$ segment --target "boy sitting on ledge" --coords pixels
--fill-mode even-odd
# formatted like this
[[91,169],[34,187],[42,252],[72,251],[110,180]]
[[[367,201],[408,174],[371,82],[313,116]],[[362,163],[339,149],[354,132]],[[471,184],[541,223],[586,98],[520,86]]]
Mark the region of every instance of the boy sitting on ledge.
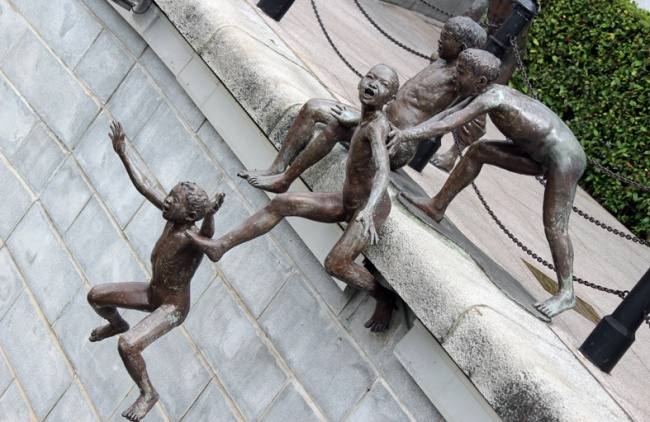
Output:
[[389,215],[391,204],[387,191],[389,180],[389,158],[386,144],[389,131],[389,123],[381,108],[395,97],[399,84],[397,75],[393,69],[384,65],[376,65],[361,80],[358,87],[361,105],[361,121],[354,133],[350,146],[345,179],[342,192],[324,193],[311,192],[305,193],[285,193],[277,195],[267,206],[253,215],[237,228],[215,240],[211,240],[207,236],[188,231],[188,235],[203,252],[213,261],[217,261],[229,250],[237,245],[267,233],[286,216],[300,216],[311,220],[328,223],[347,222],[347,227],[343,235],[326,258],[325,267],[328,273],[352,286],[366,291],[376,299],[377,303],[373,316],[364,325],[374,331],[383,331],[388,327],[395,302],[394,294],[382,286],[366,268],[353,262],[369,244],[374,244],[378,238],[376,229],[381,226]]
[[389,148],[395,148],[405,142],[413,142],[452,131],[487,112],[495,126],[509,139],[503,141],[485,140],[473,144],[452,172],[439,193],[432,198],[419,198],[403,193],[402,197],[420,209],[438,223],[442,219],[448,206],[458,193],[470,184],[478,175],[484,164],[489,164],[521,174],[546,177],[543,210],[543,221],[545,232],[551,251],[559,285],[559,292],[549,299],[534,306],[549,318],[575,306],[572,275],[573,259],[573,250],[568,231],[568,223],[578,182],[586,166],[586,156],[580,144],[569,128],[554,112],[538,101],[529,97],[510,87],[491,83],[499,76],[500,60],[484,50],[468,49],[459,54],[456,78],[460,95],[465,98],[461,103],[415,127],[402,130],[392,130]]

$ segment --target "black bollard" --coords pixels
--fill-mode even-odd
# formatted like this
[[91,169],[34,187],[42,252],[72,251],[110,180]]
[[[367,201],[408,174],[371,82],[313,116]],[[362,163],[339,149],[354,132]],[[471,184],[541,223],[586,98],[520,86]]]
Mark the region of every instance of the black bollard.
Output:
[[409,162],[409,166],[419,172],[422,172],[426,165],[441,146],[441,139],[442,138],[438,137],[432,140],[423,140],[419,143],[415,154],[413,159]]
[[293,4],[295,0],[261,0],[257,3],[257,7],[261,9],[266,14],[270,17],[277,21],[280,21],[284,15],[289,9]]
[[536,0],[519,0],[513,7],[513,11],[509,17],[493,35],[489,36],[488,40],[483,49],[488,51],[501,59],[504,54],[510,47],[510,40],[517,37],[520,32],[534,19],[539,9]]
[[609,373],[623,356],[635,340],[635,333],[644,320],[650,309],[650,268],[641,279],[623,300],[612,314],[604,317],[598,324],[579,349],[586,358],[604,372]]

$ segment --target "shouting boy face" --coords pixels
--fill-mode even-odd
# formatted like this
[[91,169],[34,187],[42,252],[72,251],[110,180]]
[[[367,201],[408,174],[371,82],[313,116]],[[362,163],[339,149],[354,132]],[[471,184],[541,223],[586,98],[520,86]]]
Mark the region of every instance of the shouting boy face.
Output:
[[375,108],[380,108],[394,98],[399,86],[398,76],[394,70],[388,66],[380,64],[373,67],[361,80],[358,85],[359,95],[359,99],[362,104],[368,106]]

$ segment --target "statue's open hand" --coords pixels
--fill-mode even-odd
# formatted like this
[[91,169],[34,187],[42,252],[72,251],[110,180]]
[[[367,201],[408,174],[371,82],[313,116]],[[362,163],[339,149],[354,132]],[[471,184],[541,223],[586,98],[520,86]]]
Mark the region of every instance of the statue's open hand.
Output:
[[206,214],[210,215],[214,215],[220,208],[222,205],[224,201],[225,195],[226,194],[221,192],[216,194],[215,194],[214,198],[209,203],[206,209]]
[[357,215],[356,220],[362,224],[364,234],[368,236],[370,245],[376,244],[378,240],[378,235],[374,223],[374,218],[372,210],[364,209]]
[[125,135],[122,127],[120,123],[114,120],[111,124],[111,133],[109,133],[109,138],[112,140],[113,148],[117,154],[122,155],[125,153],[125,147],[126,149],[125,140]]
[[391,129],[388,136],[389,142],[388,140],[387,146],[389,153],[393,153],[396,148],[405,140],[404,132],[396,127],[391,126]]
[[346,127],[350,127],[354,126],[358,124],[360,120],[360,114],[356,111],[349,108],[345,106],[342,106],[337,104],[330,109],[330,114],[338,120],[342,125]]

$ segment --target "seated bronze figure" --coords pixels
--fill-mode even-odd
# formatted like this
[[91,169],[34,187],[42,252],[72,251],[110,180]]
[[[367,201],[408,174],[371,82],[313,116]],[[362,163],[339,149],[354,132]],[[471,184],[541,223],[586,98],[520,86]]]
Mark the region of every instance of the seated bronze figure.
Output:
[[399,86],[397,74],[388,66],[376,65],[361,80],[358,87],[361,106],[361,119],[352,136],[349,152],[345,181],[341,192],[322,193],[318,192],[300,193],[285,193],[278,195],[265,207],[253,215],[241,225],[215,240],[210,240],[208,236],[192,232],[188,233],[200,250],[204,251],[212,261],[217,261],[231,248],[268,232],[286,216],[298,216],[325,223],[348,222],[347,229],[326,258],[325,267],[329,273],[352,286],[366,291],[376,299],[377,304],[373,315],[365,325],[373,331],[383,331],[388,327],[395,302],[394,294],[380,285],[368,270],[354,261],[368,245],[377,242],[377,228],[381,226],[389,215],[391,204],[387,191],[389,180],[389,158],[386,145],[389,128],[388,120],[382,109],[386,104],[394,99]]

